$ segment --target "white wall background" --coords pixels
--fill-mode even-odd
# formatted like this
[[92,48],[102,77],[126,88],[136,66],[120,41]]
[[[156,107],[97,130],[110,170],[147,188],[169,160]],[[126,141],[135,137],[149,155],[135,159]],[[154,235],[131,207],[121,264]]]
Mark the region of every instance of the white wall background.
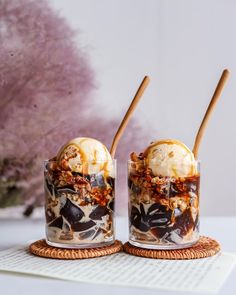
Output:
[[201,188],[201,207],[203,215],[236,215],[236,136],[235,132],[236,120],[236,41],[236,1],[232,0],[119,0],[49,0],[68,20],[72,27],[80,30],[79,42],[89,54],[99,83],[96,93],[97,102],[100,107],[107,106],[104,110],[106,116],[120,116],[127,107],[138,85],[145,74],[150,74],[151,82],[134,116],[149,130],[153,130],[152,139],[169,138],[178,138],[191,148],[198,128],[214,89],[223,69],[227,67],[231,70],[232,75],[212,118],[201,146],[200,153],[202,177]]

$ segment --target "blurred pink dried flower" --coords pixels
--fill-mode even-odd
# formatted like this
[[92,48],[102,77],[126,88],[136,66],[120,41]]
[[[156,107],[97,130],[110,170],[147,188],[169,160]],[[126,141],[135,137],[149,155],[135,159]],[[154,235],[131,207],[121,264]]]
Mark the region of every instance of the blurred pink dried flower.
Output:
[[[73,137],[84,136],[94,137],[109,145],[118,125],[117,120],[109,121],[95,114],[88,117],[87,110],[92,103],[91,92],[94,87],[94,74],[87,57],[86,53],[81,51],[74,42],[75,32],[71,30],[63,18],[49,6],[47,1],[41,0],[1,0],[0,5],[0,106],[1,113],[0,120],[0,207],[24,203],[36,206],[42,204],[43,200],[42,169],[42,163],[44,159],[52,157],[57,151],[60,146]],[[128,127],[133,131],[126,134],[119,147],[118,157],[126,170],[124,163],[128,156],[130,149],[139,149],[141,145],[137,136],[136,128],[134,123]],[[126,177],[122,170],[121,182]],[[126,183],[121,184],[124,188]]]

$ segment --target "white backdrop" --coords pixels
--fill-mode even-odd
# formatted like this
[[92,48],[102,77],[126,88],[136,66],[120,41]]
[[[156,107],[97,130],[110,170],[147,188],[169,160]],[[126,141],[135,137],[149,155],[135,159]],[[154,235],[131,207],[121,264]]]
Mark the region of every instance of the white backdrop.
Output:
[[105,116],[120,116],[127,107],[138,85],[145,74],[151,75],[151,82],[134,116],[150,131],[150,139],[171,138],[179,139],[192,148],[195,135],[223,68],[228,67],[232,73],[231,78],[214,113],[201,146],[199,157],[201,161],[201,209],[203,215],[236,215],[236,139],[235,135],[236,115],[235,83],[236,63],[236,40],[235,36],[236,20],[236,0],[181,0],[175,1],[163,0],[49,0],[69,22],[73,28],[80,30],[79,43],[88,53],[96,73],[98,88],[94,94],[100,107],[104,107]]

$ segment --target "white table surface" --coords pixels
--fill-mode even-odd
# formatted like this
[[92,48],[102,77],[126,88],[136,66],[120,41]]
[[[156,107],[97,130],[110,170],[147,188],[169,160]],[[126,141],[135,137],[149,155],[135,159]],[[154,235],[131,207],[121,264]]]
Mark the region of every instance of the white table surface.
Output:
[[[150,290],[139,288],[116,287],[66,281],[48,278],[0,272],[0,295],[22,294],[26,295],[30,294],[39,295],[54,294],[58,295],[65,294],[87,294],[101,295],[110,294],[114,295],[123,294],[147,295],[162,294],[188,294],[187,292],[183,293]],[[44,237],[44,220],[32,220],[28,219],[24,220],[0,220],[0,250],[6,249],[10,247],[21,245],[25,245],[30,241],[36,240]],[[236,252],[236,217],[205,217],[201,219],[201,234],[211,236],[218,240],[221,243],[223,252]],[[123,217],[119,217],[116,222],[117,228],[117,238],[123,241],[126,241],[128,236],[127,219]],[[223,286],[219,294],[233,294],[236,289],[236,267]]]

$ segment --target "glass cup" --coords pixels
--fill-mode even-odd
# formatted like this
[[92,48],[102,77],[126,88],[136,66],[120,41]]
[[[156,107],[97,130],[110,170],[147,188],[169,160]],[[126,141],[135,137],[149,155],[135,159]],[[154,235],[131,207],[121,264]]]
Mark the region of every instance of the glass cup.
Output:
[[141,162],[128,161],[128,179],[129,201],[129,241],[132,245],[149,249],[179,249],[189,247],[198,241],[199,237],[199,200],[200,178],[199,170],[200,166],[199,162],[196,162],[196,172],[194,176],[188,177],[165,177],[153,175],[151,169],[145,168],[145,164],[142,160]]
[[62,248],[89,248],[106,246],[113,243],[115,239],[114,226],[114,212],[115,190],[116,166],[116,160],[108,161],[85,162],[81,163],[81,173],[64,170],[58,166],[56,161],[50,160],[45,162],[44,169],[45,199],[46,233],[46,242],[50,245]]

